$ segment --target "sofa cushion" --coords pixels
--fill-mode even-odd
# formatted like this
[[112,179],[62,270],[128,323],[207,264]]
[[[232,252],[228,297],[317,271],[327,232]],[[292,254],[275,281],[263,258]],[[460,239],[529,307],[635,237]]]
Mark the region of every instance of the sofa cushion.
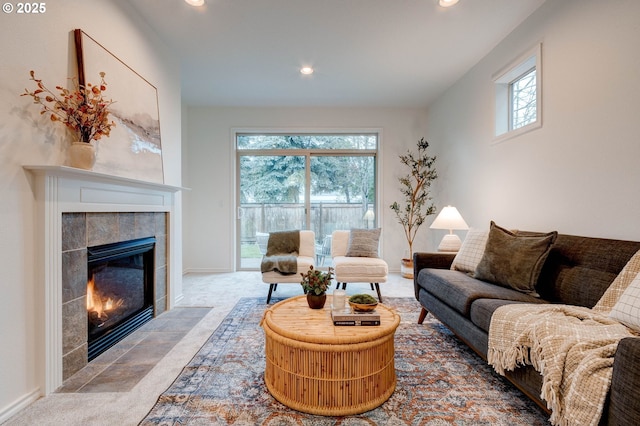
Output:
[[435,317],[486,360],[488,345],[488,334],[470,322],[469,319],[449,307],[446,303],[435,297],[426,291],[420,290],[418,301],[427,309],[427,311]]
[[378,253],[379,239],[381,231],[380,227],[375,229],[350,229],[349,241],[346,256],[349,257],[367,257],[378,258]]
[[636,277],[622,294],[612,309],[609,316],[637,332],[640,332],[640,273]]
[[462,244],[451,265],[451,269],[469,273],[474,273],[484,253],[485,247],[489,232],[486,230],[481,230],[471,229],[468,232]]
[[475,279],[462,272],[443,269],[427,269],[420,270],[417,281],[419,285],[432,295],[436,297],[464,316],[469,317],[471,304],[476,300],[482,298],[493,299],[498,299],[524,302],[537,303],[537,298],[508,288],[496,286],[496,285]]
[[483,256],[474,274],[476,278],[526,293],[534,294],[537,281],[551,246],[557,237],[556,231],[541,235],[516,234],[498,226],[492,221],[490,226],[489,235]]
[[491,299],[481,298],[483,299],[478,299],[473,302],[470,309],[470,319],[476,326],[488,333],[492,315],[497,308],[508,304],[523,303],[549,303],[539,298],[533,298],[536,302],[528,301],[528,302],[508,300],[498,299]]
[[[629,265],[630,260],[640,249],[640,242],[584,237],[563,234],[559,234],[552,247],[539,278],[536,288],[542,298],[553,303],[568,304],[595,308],[596,303],[601,306],[598,311],[607,315],[626,286],[620,290],[613,290],[619,287],[615,283],[627,284],[634,278],[635,274],[629,277],[630,267],[634,262],[640,269],[640,255]],[[625,268],[627,272],[621,273]],[[627,276],[628,280],[622,278]]]
[[[541,297],[563,304],[572,304],[589,307],[593,305],[599,298],[604,290],[614,280],[616,275],[588,267],[575,265],[577,266],[564,268],[560,273],[553,289],[553,296],[548,298],[544,286],[539,284],[536,288]],[[573,303],[563,302],[568,301]],[[590,306],[588,301],[591,301]]]

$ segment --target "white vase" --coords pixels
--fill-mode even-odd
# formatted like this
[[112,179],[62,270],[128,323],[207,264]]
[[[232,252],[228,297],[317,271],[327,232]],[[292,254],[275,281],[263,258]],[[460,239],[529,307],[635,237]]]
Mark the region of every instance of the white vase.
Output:
[[79,142],[72,142],[68,149],[68,163],[71,167],[89,170],[93,169],[96,159],[96,149],[93,143]]

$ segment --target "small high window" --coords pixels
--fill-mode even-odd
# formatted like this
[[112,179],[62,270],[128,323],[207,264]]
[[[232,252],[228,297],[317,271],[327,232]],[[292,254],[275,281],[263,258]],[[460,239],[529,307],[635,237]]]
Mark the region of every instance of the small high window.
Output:
[[515,130],[535,122],[537,117],[536,98],[536,69],[534,68],[510,84],[510,100],[511,104],[510,108],[511,114],[511,130]]
[[532,130],[541,126],[541,82],[542,78],[541,59],[541,44],[539,44],[516,60],[494,76],[496,101],[495,120],[495,136],[494,141],[498,142]]

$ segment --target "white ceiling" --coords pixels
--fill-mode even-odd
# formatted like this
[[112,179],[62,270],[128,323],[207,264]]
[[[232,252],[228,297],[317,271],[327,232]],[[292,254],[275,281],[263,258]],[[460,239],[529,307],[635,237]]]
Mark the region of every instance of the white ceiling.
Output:
[[[179,0],[127,0],[136,14],[154,29],[180,60],[183,101],[189,105],[212,106],[332,106],[425,107],[463,75],[546,0],[462,0],[454,7],[445,9],[437,5],[437,0],[207,0],[204,7],[194,8]],[[301,76],[299,67],[310,64],[316,70],[312,76]]]

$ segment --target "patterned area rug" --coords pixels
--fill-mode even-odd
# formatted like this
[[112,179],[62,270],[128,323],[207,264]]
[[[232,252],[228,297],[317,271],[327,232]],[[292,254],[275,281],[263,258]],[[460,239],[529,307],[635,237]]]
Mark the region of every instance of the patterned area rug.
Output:
[[479,357],[453,336],[449,330],[429,315],[422,326],[417,324],[419,306],[413,298],[386,298],[385,304],[397,310],[403,319],[395,336],[397,387],[391,398],[380,407],[360,415],[341,417],[325,417],[306,414],[292,410],[281,404],[270,395],[263,381],[264,363],[264,334],[259,325],[265,306],[264,299],[243,298],[238,303],[160,399],[140,425],[408,425],[451,426],[478,425],[548,425],[548,417],[544,412],[508,382],[498,375]]

